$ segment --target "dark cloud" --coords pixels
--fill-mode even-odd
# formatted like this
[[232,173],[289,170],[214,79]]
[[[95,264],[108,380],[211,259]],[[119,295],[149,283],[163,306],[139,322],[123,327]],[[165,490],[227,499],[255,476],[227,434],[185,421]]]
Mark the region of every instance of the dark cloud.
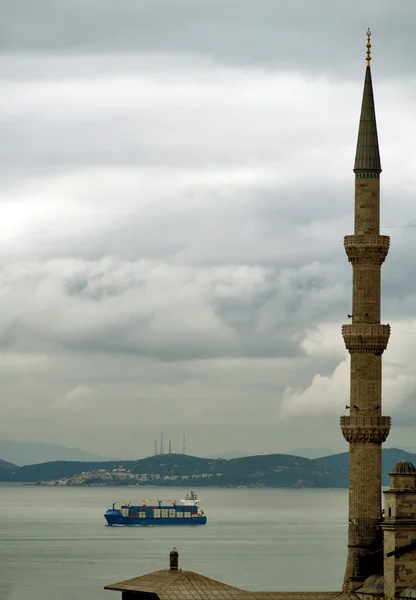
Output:
[[344,72],[356,64],[365,30],[371,25],[377,42],[377,57],[384,69],[392,74],[402,72],[405,64],[411,64],[414,45],[412,25],[416,10],[412,0],[402,0],[399,6],[385,0],[371,0],[365,3],[343,1],[335,4],[329,0],[323,0],[317,5],[307,0],[230,0],[226,3],[216,0],[209,2],[195,2],[191,0],[177,0],[173,3],[168,0],[99,0],[66,2],[62,0],[44,0],[34,3],[30,0],[16,0],[6,6],[0,29],[1,46],[6,51],[20,52],[37,50],[43,52],[121,52],[183,54],[201,54],[217,61],[241,66],[258,65],[307,71],[326,70],[338,73],[342,64]]
[[[152,262],[123,263],[113,260],[94,263],[59,261],[44,266],[27,264],[24,273],[2,272],[3,288],[10,288],[3,301],[5,307],[14,304],[16,308],[3,317],[0,341],[7,348],[23,349],[34,348],[38,345],[45,350],[57,347],[86,352],[104,352],[108,354],[133,354],[151,359],[178,361],[232,357],[259,358],[298,356],[302,354],[298,341],[291,341],[295,333],[305,332],[317,305],[307,299],[317,293],[325,293],[330,285],[324,276],[325,268],[318,265],[312,267],[313,274],[296,269],[285,283],[279,270],[254,267],[187,268]],[[29,305],[22,301],[23,294],[31,299]],[[166,272],[170,280],[163,280]],[[318,312],[325,308],[322,304]]]

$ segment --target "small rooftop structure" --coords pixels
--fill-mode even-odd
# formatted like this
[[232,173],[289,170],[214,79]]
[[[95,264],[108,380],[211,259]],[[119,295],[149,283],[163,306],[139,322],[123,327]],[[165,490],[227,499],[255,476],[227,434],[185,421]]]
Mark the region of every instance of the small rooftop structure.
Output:
[[412,462],[404,460],[399,462],[394,466],[393,470],[390,474],[390,491],[395,490],[401,491],[408,490],[408,491],[413,490],[413,493],[416,489],[416,468]]
[[394,467],[392,472],[391,475],[416,475],[416,468],[412,462],[405,460],[401,461],[399,461]]

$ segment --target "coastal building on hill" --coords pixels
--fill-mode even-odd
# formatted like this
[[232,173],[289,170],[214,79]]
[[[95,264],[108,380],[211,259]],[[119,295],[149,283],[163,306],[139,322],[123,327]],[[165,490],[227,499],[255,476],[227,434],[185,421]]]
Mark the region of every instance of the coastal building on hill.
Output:
[[347,566],[341,592],[248,592],[213,580],[193,572],[179,570],[177,549],[171,551],[169,569],[109,585],[104,589],[122,591],[122,600],[132,600],[138,598],[160,600],[239,600],[390,600],[416,597],[416,467],[408,461],[398,462],[390,475],[390,489],[385,492],[385,511],[383,515],[381,503],[382,489],[381,448],[390,431],[390,417],[382,415],[382,355],[389,341],[390,327],[380,322],[380,291],[381,267],[389,250],[389,237],[380,235],[380,180],[381,168],[370,64],[371,34],[368,30],[365,80],[354,169],[355,177],[355,216],[354,235],[346,236],[344,241],[345,249],[353,270],[353,289],[351,323],[342,327],[344,342],[350,354],[351,366],[349,415],[341,417],[341,427],[344,437],[349,444],[349,501]]

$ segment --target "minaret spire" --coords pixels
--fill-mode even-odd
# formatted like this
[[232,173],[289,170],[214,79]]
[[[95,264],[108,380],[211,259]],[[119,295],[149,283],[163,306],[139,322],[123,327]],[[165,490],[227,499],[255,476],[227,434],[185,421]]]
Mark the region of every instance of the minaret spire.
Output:
[[376,120],[373,92],[371,70],[370,66],[371,56],[370,52],[371,46],[370,38],[371,34],[370,30],[367,31],[367,53],[366,60],[367,64],[365,78],[357,143],[354,167],[354,173],[360,171],[381,173],[381,164],[379,150]]
[[381,267],[387,255],[389,247],[389,237],[380,235],[380,177],[381,169],[370,65],[371,32],[367,31],[367,63],[354,169],[355,177],[355,200],[354,235],[344,237],[344,246],[353,271],[352,286],[352,323],[342,327],[343,338],[350,355],[350,415],[341,417],[341,427],[344,437],[349,443],[349,501],[348,556],[343,589],[351,590],[361,584],[369,575],[382,574],[381,497],[381,448],[388,435],[390,427],[390,417],[382,416],[382,355],[387,346],[391,327],[380,323]]

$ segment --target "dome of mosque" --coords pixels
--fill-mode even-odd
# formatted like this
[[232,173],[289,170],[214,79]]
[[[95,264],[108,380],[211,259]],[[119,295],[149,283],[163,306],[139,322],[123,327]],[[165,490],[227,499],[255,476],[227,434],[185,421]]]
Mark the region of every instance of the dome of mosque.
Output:
[[401,461],[396,464],[392,472],[392,475],[416,475],[416,468],[412,462],[408,461],[404,460],[406,461]]

